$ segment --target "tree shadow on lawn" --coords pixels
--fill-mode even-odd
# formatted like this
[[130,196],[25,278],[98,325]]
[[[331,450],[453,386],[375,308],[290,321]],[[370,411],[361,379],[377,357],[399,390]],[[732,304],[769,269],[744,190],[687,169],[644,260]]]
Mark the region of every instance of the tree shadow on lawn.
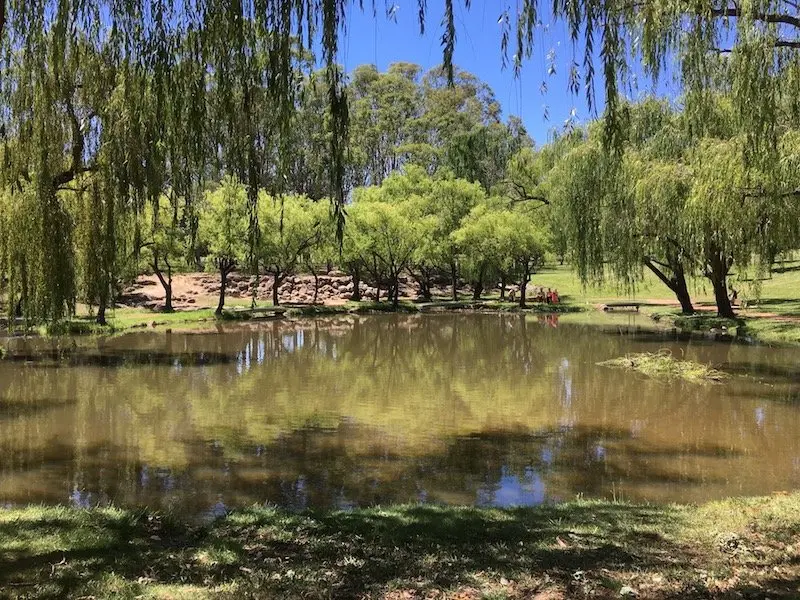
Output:
[[[0,590],[23,590],[31,597],[70,597],[91,591],[105,575],[112,572],[128,581],[213,585],[239,580],[238,595],[259,594],[326,596],[356,598],[394,585],[444,589],[475,583],[476,576],[511,579],[536,572],[568,585],[574,572],[610,568],[664,568],[675,562],[676,550],[658,531],[669,529],[678,512],[642,506],[583,503],[571,507],[551,506],[534,509],[490,510],[420,506],[320,514],[293,515],[272,510],[256,509],[238,512],[208,527],[195,528],[140,514],[96,510],[60,512],[47,508],[41,517],[0,522]],[[9,548],[9,539],[19,543]]]
[[[262,598],[321,597],[350,598],[379,597],[390,589],[412,590],[424,598],[426,591],[479,588],[505,581],[528,582],[506,597],[533,597],[539,589],[558,589],[566,597],[616,597],[629,574],[657,573],[676,584],[644,598],[763,597],[768,590],[776,597],[796,597],[797,576],[771,577],[758,583],[744,581],[713,593],[701,588],[696,571],[708,567],[707,557],[692,545],[677,540],[687,512],[680,508],[578,501],[570,504],[504,510],[444,507],[421,505],[347,512],[294,514],[258,508],[236,512],[208,526],[193,527],[157,516],[113,510],[78,511],[34,508],[31,517],[0,521],[0,596],[16,594],[31,598],[62,598],[91,594],[96,597],[137,596],[152,584],[195,585],[221,596]],[[117,587],[108,588],[108,578],[113,572]]]

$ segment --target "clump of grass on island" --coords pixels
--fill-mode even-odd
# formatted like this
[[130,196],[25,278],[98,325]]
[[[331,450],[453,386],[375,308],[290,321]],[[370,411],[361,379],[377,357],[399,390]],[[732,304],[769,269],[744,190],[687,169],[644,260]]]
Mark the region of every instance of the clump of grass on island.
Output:
[[708,365],[687,360],[677,359],[667,350],[654,353],[633,353],[621,357],[600,362],[599,365],[636,371],[651,377],[662,378],[676,378],[694,382],[718,382],[726,378],[727,374]]

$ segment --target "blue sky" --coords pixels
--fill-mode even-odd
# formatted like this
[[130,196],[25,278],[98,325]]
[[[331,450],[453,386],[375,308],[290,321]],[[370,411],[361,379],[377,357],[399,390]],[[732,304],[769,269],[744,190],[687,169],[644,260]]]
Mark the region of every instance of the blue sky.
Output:
[[[503,108],[504,115],[515,114],[523,119],[531,137],[539,144],[546,142],[551,130],[562,127],[574,108],[578,121],[591,119],[583,90],[575,97],[568,89],[568,67],[572,62],[573,46],[562,23],[544,25],[537,30],[537,40],[531,58],[525,62],[520,77],[515,79],[512,67],[502,71],[500,44],[501,28],[498,24],[502,3],[492,0],[473,0],[470,11],[456,0],[457,37],[455,63],[461,68],[473,73],[491,86]],[[441,63],[442,49],[440,44],[443,3],[439,0],[429,1],[425,35],[420,36],[416,0],[396,0],[395,21],[387,19],[384,1],[376,0],[377,17],[373,17],[372,1],[365,0],[363,13],[355,2],[349,10],[347,35],[341,39],[339,61],[348,72],[360,64],[375,64],[383,72],[392,62],[405,61],[416,63],[427,69]],[[600,66],[597,64],[596,96],[598,112],[602,110],[604,97]],[[665,79],[658,82],[656,94],[674,96],[673,84]],[[632,97],[640,96],[653,90],[652,83],[642,79]],[[551,49],[554,53],[555,74],[548,74],[550,62],[547,56]],[[577,62],[582,65],[583,47],[576,48]],[[546,93],[541,92],[544,81],[547,89]]]

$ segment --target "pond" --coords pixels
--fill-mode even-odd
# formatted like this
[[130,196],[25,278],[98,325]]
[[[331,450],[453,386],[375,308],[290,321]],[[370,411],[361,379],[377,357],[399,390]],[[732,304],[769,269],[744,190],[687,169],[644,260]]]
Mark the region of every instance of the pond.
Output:
[[[800,485],[800,350],[674,338],[625,327],[602,328],[516,314],[388,315],[274,322],[195,333],[140,332],[109,338],[7,339],[8,355],[0,364],[0,504],[51,503],[86,506],[111,502],[121,506],[145,506],[202,518],[233,508],[267,503],[298,510],[416,502],[509,506],[568,500],[578,495],[639,501],[696,502],[735,495],[770,494]],[[720,385],[662,381],[596,364],[624,353],[661,350],[717,367],[733,375]]]

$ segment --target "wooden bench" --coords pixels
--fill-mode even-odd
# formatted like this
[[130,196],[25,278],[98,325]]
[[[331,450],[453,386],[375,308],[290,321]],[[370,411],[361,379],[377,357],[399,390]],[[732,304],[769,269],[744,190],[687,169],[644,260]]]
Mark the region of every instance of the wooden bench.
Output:
[[603,310],[608,311],[616,309],[633,309],[638,312],[639,311],[640,303],[638,302],[614,302],[603,305]]

